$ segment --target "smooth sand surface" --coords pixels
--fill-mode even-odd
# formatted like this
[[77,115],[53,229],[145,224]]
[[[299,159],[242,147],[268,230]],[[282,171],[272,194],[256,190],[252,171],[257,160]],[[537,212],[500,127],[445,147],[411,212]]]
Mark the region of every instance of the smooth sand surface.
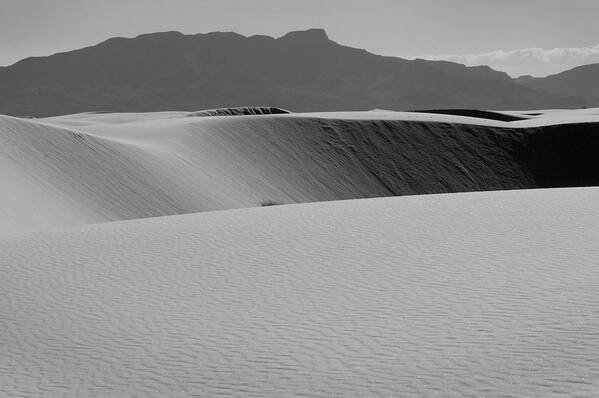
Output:
[[12,236],[27,232],[100,222],[258,206],[264,203],[282,204],[417,194],[590,185],[598,183],[593,164],[599,145],[595,132],[599,117],[597,109],[553,110],[520,113],[526,120],[506,122],[482,118],[444,114],[381,111],[239,116],[196,117],[196,112],[111,113],[88,113],[40,119],[28,119],[0,116],[0,176],[3,182],[3,193],[0,197],[0,236]]
[[342,201],[223,211],[91,225],[47,233],[36,233],[0,240],[0,395],[7,396],[315,396],[596,396],[599,392],[599,217],[599,188],[562,189],[434,195]]

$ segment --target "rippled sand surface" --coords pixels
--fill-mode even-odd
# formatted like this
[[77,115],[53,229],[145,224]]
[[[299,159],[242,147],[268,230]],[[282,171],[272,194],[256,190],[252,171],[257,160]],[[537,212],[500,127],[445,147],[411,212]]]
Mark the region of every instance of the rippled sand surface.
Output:
[[28,235],[0,240],[0,395],[5,396],[395,396],[591,396],[599,394],[599,188],[497,192],[356,200],[235,210],[92,225],[53,233]]

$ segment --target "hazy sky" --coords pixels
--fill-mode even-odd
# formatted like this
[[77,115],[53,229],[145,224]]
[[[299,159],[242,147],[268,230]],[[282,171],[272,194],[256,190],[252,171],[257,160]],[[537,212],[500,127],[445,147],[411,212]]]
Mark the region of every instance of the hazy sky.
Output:
[[[7,65],[31,55],[44,55],[94,44],[115,36],[131,37],[138,34],[157,31],[176,30],[186,33],[204,33],[212,31],[235,31],[244,35],[265,34],[277,37],[289,31],[315,27],[325,27],[330,38],[340,43],[365,49],[378,54],[405,56],[426,54],[432,57],[461,55],[466,54],[471,58],[455,59],[472,63],[483,62],[492,63],[502,59],[503,70],[511,67],[510,73],[517,74],[530,71],[541,76],[564,60],[548,58],[543,51],[558,48],[557,53],[566,54],[570,48],[582,48],[575,63],[585,63],[586,57],[596,55],[599,63],[599,48],[594,52],[592,46],[599,44],[599,0],[351,0],[255,0],[0,0],[0,65]],[[504,52],[519,49],[532,49],[536,51],[522,53]],[[476,58],[482,53],[495,53],[489,58]]]

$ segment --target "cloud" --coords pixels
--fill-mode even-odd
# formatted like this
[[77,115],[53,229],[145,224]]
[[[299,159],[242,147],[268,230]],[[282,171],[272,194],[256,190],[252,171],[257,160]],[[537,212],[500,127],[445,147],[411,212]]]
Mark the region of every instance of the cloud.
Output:
[[494,69],[506,72],[514,77],[522,75],[545,76],[561,72],[577,66],[594,63],[599,63],[599,44],[593,46],[573,48],[556,48],[552,49],[528,48],[505,51],[501,50],[477,54],[453,55],[424,55],[404,57],[409,59],[420,58],[434,60],[446,60],[460,63],[471,66],[480,65],[488,65]]

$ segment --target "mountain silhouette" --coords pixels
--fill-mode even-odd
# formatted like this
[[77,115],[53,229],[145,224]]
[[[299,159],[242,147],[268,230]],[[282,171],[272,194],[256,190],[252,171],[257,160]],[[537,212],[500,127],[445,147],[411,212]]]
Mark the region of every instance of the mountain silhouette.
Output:
[[0,69],[0,114],[42,116],[91,111],[132,111],[193,110],[254,105],[279,107],[294,111],[333,111],[338,110],[458,108],[523,109],[558,107],[578,107],[586,104],[584,98],[570,95],[552,94],[518,84],[506,74],[484,66],[471,67],[444,61],[412,60],[372,54],[364,50],[344,46],[332,41],[323,29],[311,29],[304,31],[291,32],[277,39],[261,35],[247,37],[231,32],[185,35],[178,32],[165,32],[140,35],[134,38],[113,38],[94,46],[44,57],[32,57]]
[[525,86],[536,89],[541,89],[555,94],[575,96],[584,96],[594,98],[593,104],[599,104],[599,63],[577,67],[560,73],[541,78],[537,78],[530,76],[522,76],[516,79],[517,82]]

